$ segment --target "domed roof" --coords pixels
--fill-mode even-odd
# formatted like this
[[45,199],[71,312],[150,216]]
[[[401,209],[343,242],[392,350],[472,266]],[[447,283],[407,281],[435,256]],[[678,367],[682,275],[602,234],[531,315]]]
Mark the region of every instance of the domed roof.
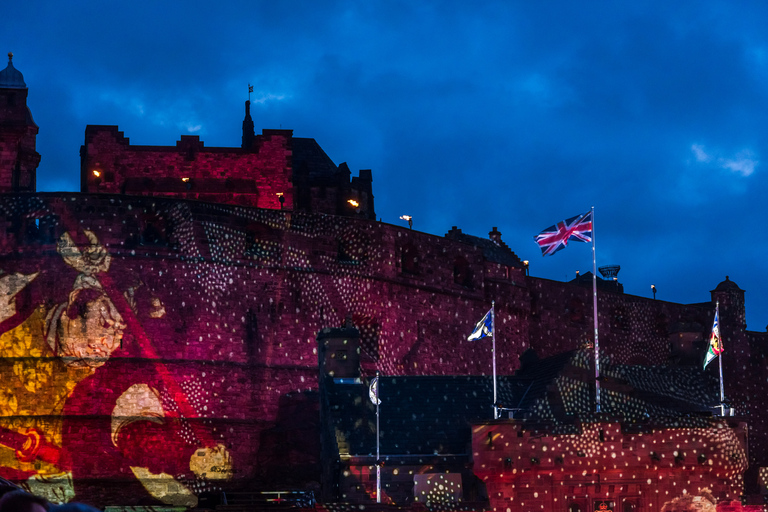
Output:
[[735,282],[729,280],[729,276],[726,276],[725,280],[718,284],[714,291],[714,292],[735,291],[742,291]]
[[26,89],[27,87],[24,81],[22,73],[15,69],[12,63],[13,53],[8,53],[9,61],[7,66],[4,70],[0,71],[0,88],[13,89]]

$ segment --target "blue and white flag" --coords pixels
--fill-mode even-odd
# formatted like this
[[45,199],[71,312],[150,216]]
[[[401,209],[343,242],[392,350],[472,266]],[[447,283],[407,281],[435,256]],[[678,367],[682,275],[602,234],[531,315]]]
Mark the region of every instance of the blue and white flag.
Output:
[[379,377],[377,376],[372,379],[369,386],[369,397],[371,401],[374,405],[380,405],[381,401],[378,397],[378,385]]
[[481,321],[477,323],[475,328],[468,338],[468,341],[472,341],[480,339],[486,337],[493,337],[493,308],[486,313],[486,314]]
[[706,368],[709,363],[721,354],[724,350],[720,333],[719,324],[719,303],[718,301],[716,308],[711,336],[710,339],[710,344],[704,362],[704,368]]

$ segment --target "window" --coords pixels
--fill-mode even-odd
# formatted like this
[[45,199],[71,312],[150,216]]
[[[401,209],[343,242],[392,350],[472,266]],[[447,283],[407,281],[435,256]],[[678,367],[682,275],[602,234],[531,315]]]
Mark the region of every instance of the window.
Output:
[[401,247],[400,254],[401,272],[405,274],[410,274],[414,275],[419,274],[419,259],[417,251],[414,245],[409,242]]
[[454,261],[453,276],[454,274],[454,283],[468,288],[472,286],[472,276],[469,264],[465,258],[459,255]]

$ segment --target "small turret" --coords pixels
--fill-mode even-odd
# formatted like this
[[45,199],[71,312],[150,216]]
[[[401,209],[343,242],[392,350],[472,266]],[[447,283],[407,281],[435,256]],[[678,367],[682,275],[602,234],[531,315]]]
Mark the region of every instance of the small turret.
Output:
[[36,150],[36,136],[39,130],[33,119],[27,104],[28,90],[22,74],[12,64],[13,53],[8,53],[9,60],[7,67],[0,72],[0,163],[0,192],[34,192],[36,188],[36,170],[41,157]]
[[733,329],[742,331],[746,329],[745,310],[745,300],[744,296],[745,292],[735,282],[731,281],[727,275],[725,281],[720,282],[715,289],[711,291],[711,301],[714,303],[719,301],[720,305],[720,314],[723,327],[729,327]]

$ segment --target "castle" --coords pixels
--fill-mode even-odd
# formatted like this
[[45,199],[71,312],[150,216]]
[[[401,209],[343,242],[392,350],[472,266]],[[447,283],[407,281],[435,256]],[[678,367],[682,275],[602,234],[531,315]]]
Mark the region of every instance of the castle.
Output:
[[[100,505],[197,505],[202,495],[246,488],[311,490],[330,501],[374,502],[371,413],[366,384],[378,370],[384,390],[418,378],[399,390],[404,401],[437,396],[465,411],[447,420],[473,429],[422,427],[430,439],[388,444],[384,491],[391,503],[409,504],[433,484],[466,487],[472,499],[515,510],[587,510],[595,503],[627,504],[622,510],[657,510],[666,499],[707,486],[724,502],[766,491],[768,415],[759,403],[768,373],[765,357],[768,334],[746,331],[744,290],[726,277],[700,304],[678,304],[624,294],[619,282],[597,278],[601,361],[606,361],[604,414],[595,416],[589,365],[593,330],[591,276],[564,283],[533,277],[494,227],[486,239],[466,234],[456,227],[441,237],[376,221],[371,170],[352,175],[346,164],[335,165],[314,139],[293,137],[292,130],[254,130],[247,102],[240,148],[206,147],[198,137],[184,136],[172,147],[134,146],[116,126],[87,126],[81,153],[81,192],[35,193],[36,128],[27,105],[27,85],[10,61],[0,77],[0,285],[7,291],[0,307],[0,475],[56,501],[76,499]],[[489,388],[491,344],[465,340],[493,300],[496,305],[496,362],[501,381],[503,419],[481,418],[492,410]],[[705,410],[718,405],[715,364],[701,371],[717,302],[726,354],[722,358],[732,416],[720,417]],[[440,419],[451,407],[430,402],[430,410],[389,409],[405,437],[424,413]],[[544,478],[551,490],[544,494],[531,489]],[[635,468],[641,476],[624,475],[619,467]],[[468,391],[449,398],[447,389]]]

